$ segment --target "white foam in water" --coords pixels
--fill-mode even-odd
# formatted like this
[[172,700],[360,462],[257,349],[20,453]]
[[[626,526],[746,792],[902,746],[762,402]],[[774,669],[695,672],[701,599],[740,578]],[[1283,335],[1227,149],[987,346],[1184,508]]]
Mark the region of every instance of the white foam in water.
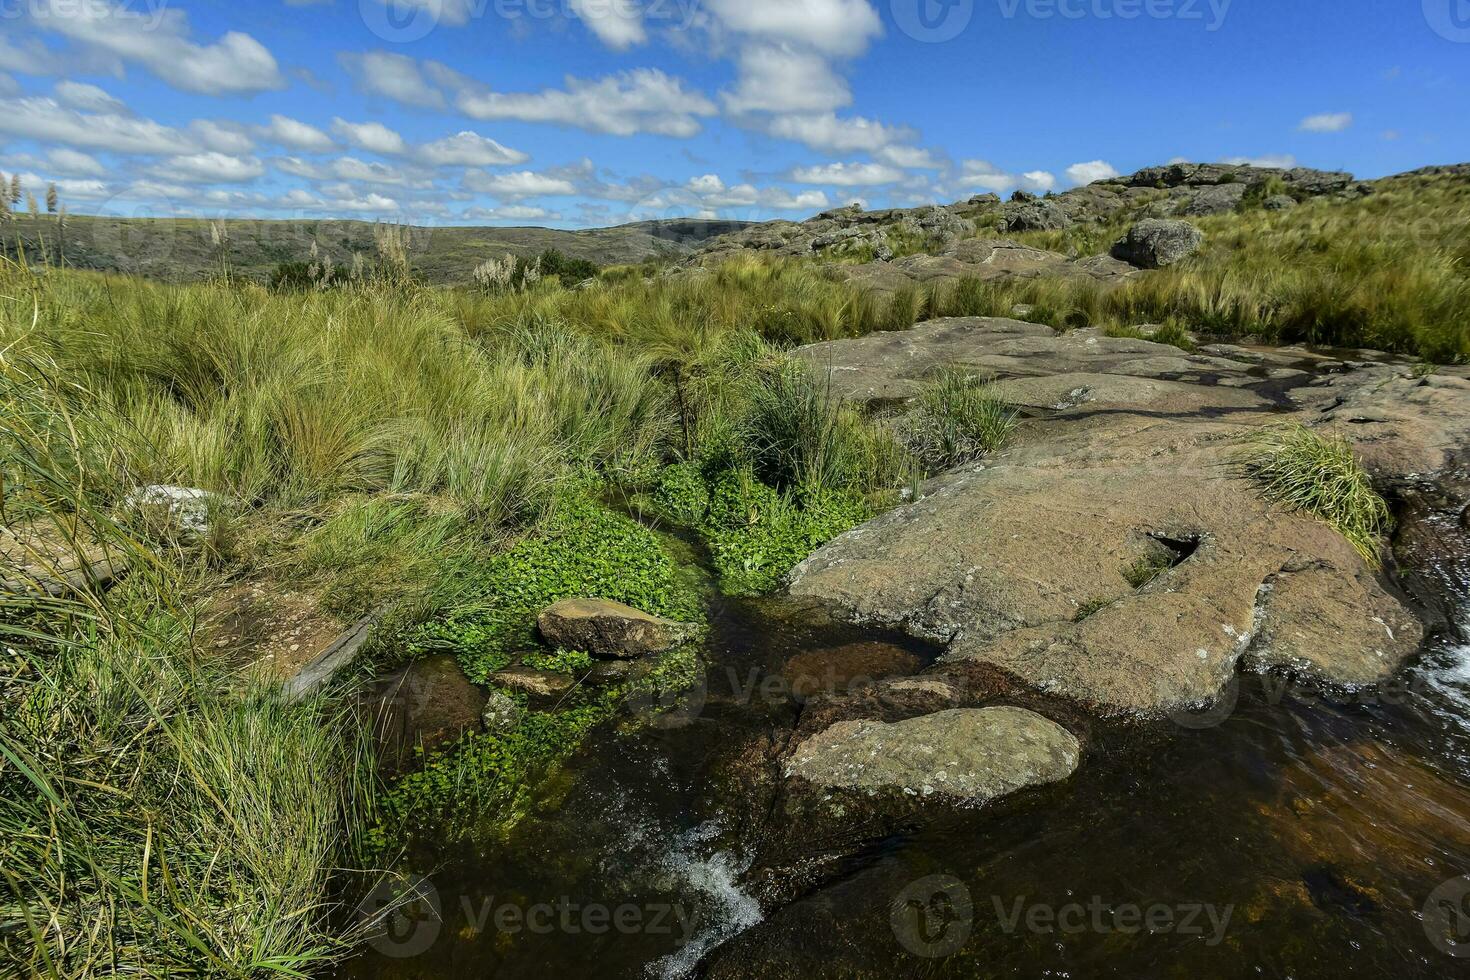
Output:
[[759,922],[762,917],[758,902],[739,888],[738,879],[751,862],[728,850],[710,850],[710,843],[718,838],[719,825],[711,820],[682,835],[676,841],[662,862],[662,868],[678,883],[677,892],[694,897],[699,907],[685,909],[686,915],[698,914],[696,930],[681,949],[647,965],[648,975],[666,980],[679,980],[690,975],[704,955],[713,948]]

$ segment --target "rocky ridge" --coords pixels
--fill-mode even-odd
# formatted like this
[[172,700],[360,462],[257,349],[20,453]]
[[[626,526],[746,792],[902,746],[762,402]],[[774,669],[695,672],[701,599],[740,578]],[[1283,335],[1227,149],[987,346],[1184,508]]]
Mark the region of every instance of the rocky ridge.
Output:
[[1105,224],[1124,214],[1139,220],[1199,217],[1233,211],[1253,194],[1278,209],[1315,197],[1351,197],[1373,193],[1373,185],[1342,172],[1208,164],[1173,164],[1097,182],[1043,198],[1019,190],[1006,203],[994,194],[981,194],[953,204],[865,211],[858,204],[827,210],[801,222],[776,219],[707,241],[685,264],[699,266],[748,252],[828,260],[824,267],[828,275],[885,293],[912,284],[947,278],[1001,279],[1046,276],[1086,277],[1111,285],[1137,274],[1140,266],[1107,255],[1083,258],[1026,246],[1004,236],[1019,232],[1067,229],[1077,225]]

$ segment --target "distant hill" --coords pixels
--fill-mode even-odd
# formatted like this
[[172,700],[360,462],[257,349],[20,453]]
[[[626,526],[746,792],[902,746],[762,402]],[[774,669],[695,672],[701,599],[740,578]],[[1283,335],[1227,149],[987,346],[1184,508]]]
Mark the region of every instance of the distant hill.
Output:
[[[411,227],[413,266],[428,281],[438,283],[466,282],[478,263],[510,253],[524,257],[552,249],[602,265],[636,263],[655,258],[680,259],[709,239],[747,227],[750,222],[688,218],[638,222],[614,227],[570,231],[535,227]],[[217,254],[207,219],[68,216],[64,239],[66,265],[78,268],[129,273],[170,281],[189,281],[204,278],[216,268]],[[227,220],[230,265],[234,272],[263,282],[280,263],[307,261],[314,240],[322,256],[347,266],[356,251],[373,258],[373,223],[353,220]],[[12,251],[17,230],[34,256],[41,254],[37,242],[44,239],[48,255],[54,258],[58,239],[54,217],[44,216],[37,221],[22,215],[8,228],[0,228],[0,241],[7,252]]]

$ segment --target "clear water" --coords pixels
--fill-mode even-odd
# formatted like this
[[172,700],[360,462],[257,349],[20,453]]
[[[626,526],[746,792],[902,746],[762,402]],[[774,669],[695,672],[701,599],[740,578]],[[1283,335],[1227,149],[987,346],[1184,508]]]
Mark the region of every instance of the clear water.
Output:
[[857,821],[841,839],[792,837],[779,821],[761,761],[780,755],[802,706],[776,683],[754,698],[740,696],[756,680],[779,676],[791,658],[827,649],[881,664],[886,643],[894,665],[924,663],[934,654],[908,641],[835,626],[806,626],[781,614],[781,604],[726,602],[713,611],[707,698],[687,726],[599,732],[541,792],[537,806],[506,843],[456,857],[431,874],[443,920],[422,950],[380,945],[343,968],[353,977],[641,978],[720,977],[1427,977],[1469,976],[1470,890],[1455,883],[1470,872],[1470,648],[1448,635],[1433,643],[1384,690],[1334,696],[1273,677],[1243,676],[1232,713],[1211,728],[1106,723],[1093,726],[1082,765],[1071,779],[974,810],[916,808],[911,818],[874,827]]

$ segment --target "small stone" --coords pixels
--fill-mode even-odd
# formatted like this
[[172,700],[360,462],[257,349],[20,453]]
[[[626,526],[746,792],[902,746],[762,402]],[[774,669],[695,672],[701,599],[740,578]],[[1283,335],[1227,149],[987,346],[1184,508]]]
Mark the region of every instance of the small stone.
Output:
[[482,717],[482,721],[486,731],[493,734],[503,734],[512,730],[518,726],[523,716],[523,709],[507,695],[498,691],[491,691],[488,695]]
[[694,626],[655,616],[617,601],[595,598],[569,598],[557,602],[543,610],[538,617],[538,628],[548,643],[562,649],[583,651],[595,657],[627,659],[670,650],[691,639],[695,632]]

